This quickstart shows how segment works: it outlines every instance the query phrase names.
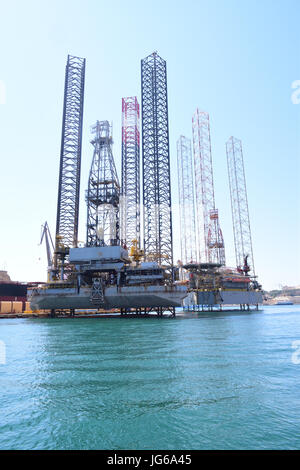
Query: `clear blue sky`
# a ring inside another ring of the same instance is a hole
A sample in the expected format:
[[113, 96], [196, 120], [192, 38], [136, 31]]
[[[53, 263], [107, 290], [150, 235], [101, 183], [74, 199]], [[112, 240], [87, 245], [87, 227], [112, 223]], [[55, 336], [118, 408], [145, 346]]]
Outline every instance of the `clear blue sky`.
[[[0, 74], [0, 155], [1, 160], [0, 203], [0, 269], [6, 267], [14, 280], [30, 281], [46, 279], [45, 247], [38, 247], [41, 223], [47, 220], [54, 235], [55, 228], [64, 77], [67, 53], [87, 58], [84, 117], [80, 217], [80, 240], [85, 240], [86, 208], [84, 198], [92, 152], [90, 141], [90, 126], [97, 120], [113, 120], [114, 152], [117, 168], [120, 170], [121, 96], [140, 95], [140, 60], [155, 50], [167, 61], [172, 189], [173, 203], [177, 202], [176, 140], [181, 133], [191, 138], [191, 118], [196, 106], [210, 113], [216, 203], [226, 244], [227, 265], [235, 265], [229, 190], [226, 163], [225, 142], [232, 135], [242, 140], [243, 144], [254, 255], [257, 273], [265, 289], [277, 288], [279, 284], [300, 285], [299, 232], [300, 200], [299, 196], [300, 106], [292, 103], [292, 83], [300, 78], [299, 0], [272, 0], [158, 1], [47, 0], [1, 1], [0, 35], [1, 45]], [[175, 260], [179, 255], [178, 214], [174, 224]], [[4, 86], [6, 91], [5, 103], [2, 96]]]

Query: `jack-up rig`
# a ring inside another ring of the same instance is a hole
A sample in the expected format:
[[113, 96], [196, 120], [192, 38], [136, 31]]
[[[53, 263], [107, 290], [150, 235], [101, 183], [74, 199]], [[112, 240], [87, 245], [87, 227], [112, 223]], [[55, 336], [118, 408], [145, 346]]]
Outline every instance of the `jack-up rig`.
[[[181, 278], [186, 280], [189, 291], [188, 295], [183, 301], [183, 306], [194, 311], [211, 310], [218, 305], [221, 310], [224, 305], [239, 305], [241, 310], [250, 309], [250, 305], [258, 306], [262, 301], [262, 290], [255, 277], [246, 187], [241, 141], [231, 137], [226, 145], [228, 170], [236, 257], [236, 268], [225, 267], [225, 250], [223, 237], [219, 222], [218, 211], [215, 206], [209, 115], [197, 109], [192, 120], [193, 144], [194, 150], [194, 163], [192, 159], [190, 139], [180, 135], [177, 145], [178, 178], [181, 236], [181, 255], [180, 270]], [[197, 208], [197, 219], [195, 222], [195, 204]], [[197, 232], [197, 244], [195, 237]]]
[[69, 56], [66, 71], [58, 195], [57, 220], [54, 256], [47, 283], [31, 290], [30, 296], [31, 308], [35, 310], [50, 310], [53, 317], [59, 312], [73, 315], [76, 309], [118, 310], [121, 314], [135, 313], [144, 315], [155, 311], [160, 317], [166, 311], [175, 316], [175, 307], [181, 307], [183, 298], [187, 295], [187, 287], [174, 282], [173, 264], [170, 173], [166, 73], [166, 63], [156, 52], [142, 60], [143, 189], [144, 210], [144, 249], [141, 250], [139, 170], [140, 161], [139, 106], [136, 97], [123, 98], [122, 107], [123, 118], [122, 127], [122, 186], [120, 187], [113, 157], [111, 127], [108, 121], [97, 121], [92, 129], [94, 150], [86, 194], [87, 210], [87, 235], [85, 247], [78, 247], [78, 222], [82, 129], [84, 92], [85, 59]]

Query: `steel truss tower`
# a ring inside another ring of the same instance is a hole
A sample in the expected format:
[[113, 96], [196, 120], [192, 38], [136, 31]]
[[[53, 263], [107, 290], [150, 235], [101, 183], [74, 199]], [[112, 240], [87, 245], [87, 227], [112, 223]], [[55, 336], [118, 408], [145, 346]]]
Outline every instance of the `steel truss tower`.
[[94, 146], [93, 158], [89, 176], [88, 189], [86, 193], [87, 209], [87, 246], [119, 245], [119, 210], [120, 188], [112, 152], [112, 143], [111, 128], [108, 121], [97, 121], [91, 130], [95, 136], [91, 142]]
[[255, 275], [250, 224], [249, 215], [247, 196], [246, 184], [243, 159], [242, 144], [241, 140], [231, 137], [226, 144], [227, 161], [231, 201], [233, 227], [235, 248], [236, 260], [237, 267], [243, 268], [245, 261], [245, 257], [247, 256], [247, 263], [250, 268], [250, 272]]
[[59, 250], [59, 245], [63, 245], [65, 249], [77, 246], [78, 236], [79, 199], [81, 159], [82, 132], [84, 94], [85, 70], [85, 59], [69, 55], [68, 56], [66, 68], [64, 98], [60, 163], [57, 212], [56, 233], [56, 254]]
[[193, 169], [191, 145], [191, 140], [181, 135], [177, 142], [177, 159], [178, 179], [179, 201], [180, 221], [181, 243], [181, 261], [185, 264], [197, 261], [196, 238], [195, 208], [194, 195], [194, 184]]
[[167, 94], [167, 83], [166, 62], [155, 52], [141, 61], [142, 101], [142, 133], [143, 141], [142, 145], [143, 185], [144, 227], [144, 248], [146, 259], [154, 259], [161, 265], [172, 267], [173, 261], [172, 226], [170, 172], [169, 147], [168, 109]]
[[136, 97], [122, 98], [122, 175], [121, 198], [121, 241], [129, 248], [135, 239], [136, 246], [140, 249], [140, 138], [139, 121], [140, 117], [139, 104]]
[[225, 266], [225, 252], [223, 236], [219, 225], [218, 212], [215, 207], [213, 175], [210, 131], [209, 114], [205, 112], [201, 111], [197, 108], [192, 119], [194, 162], [196, 190], [196, 195], [198, 230], [199, 261], [204, 262], [219, 263]]

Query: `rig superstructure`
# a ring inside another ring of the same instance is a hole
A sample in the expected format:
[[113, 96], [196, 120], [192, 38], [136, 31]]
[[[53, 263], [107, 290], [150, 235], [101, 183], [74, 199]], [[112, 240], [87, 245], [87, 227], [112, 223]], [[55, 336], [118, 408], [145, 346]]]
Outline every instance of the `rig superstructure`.
[[112, 152], [112, 142], [111, 127], [108, 121], [97, 121], [92, 131], [95, 136], [91, 143], [94, 145], [94, 152], [89, 176], [88, 189], [86, 193], [87, 211], [87, 231], [86, 246], [95, 246], [118, 245], [120, 241], [119, 232], [119, 215], [120, 187]]

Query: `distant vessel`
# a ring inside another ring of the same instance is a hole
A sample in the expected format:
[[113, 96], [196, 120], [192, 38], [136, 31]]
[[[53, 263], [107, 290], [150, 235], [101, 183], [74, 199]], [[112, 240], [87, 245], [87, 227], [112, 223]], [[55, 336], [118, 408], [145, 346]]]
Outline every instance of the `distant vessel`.
[[26, 302], [27, 298], [27, 284], [18, 282], [15, 282], [10, 279], [10, 277], [6, 271], [0, 270], [0, 301], [19, 301]]
[[295, 304], [291, 301], [288, 301], [280, 300], [274, 305], [293, 305]]

